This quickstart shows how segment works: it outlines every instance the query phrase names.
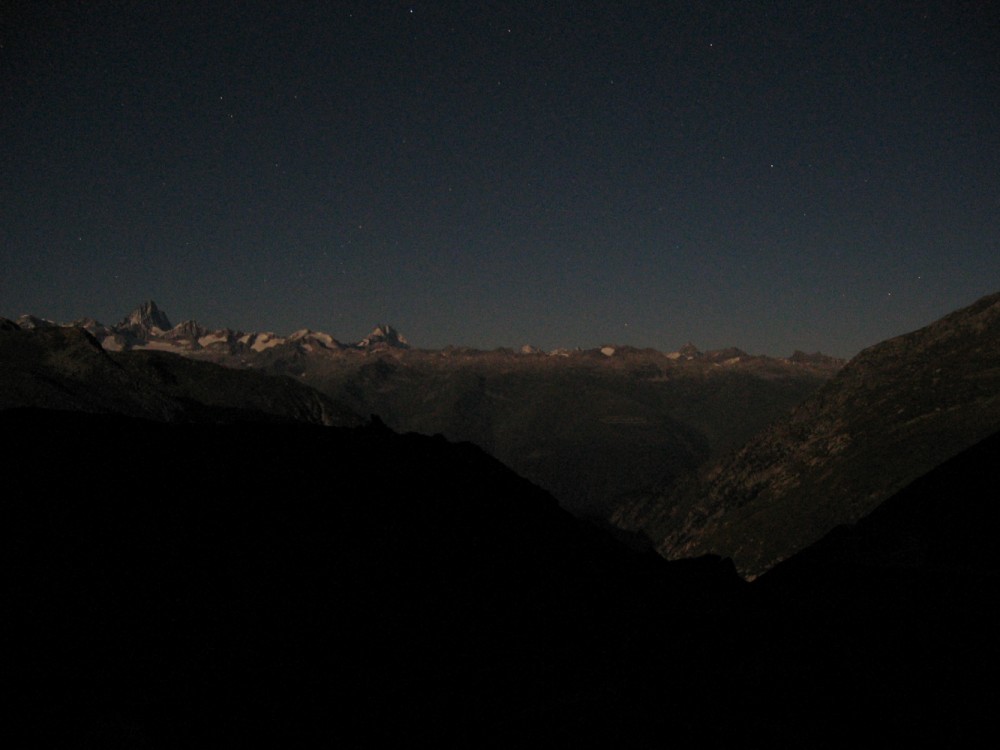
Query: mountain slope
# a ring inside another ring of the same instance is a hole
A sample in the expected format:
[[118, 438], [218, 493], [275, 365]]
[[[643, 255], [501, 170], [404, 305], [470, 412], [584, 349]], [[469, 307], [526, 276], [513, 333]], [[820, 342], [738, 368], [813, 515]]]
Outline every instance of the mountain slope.
[[[695, 665], [725, 621], [714, 615], [743, 585], [731, 570], [668, 565], [658, 558], [629, 555], [558, 508], [553, 499], [474, 447], [416, 435], [399, 436], [377, 425], [352, 429], [303, 425], [175, 425], [103, 415], [17, 410], [0, 413], [0, 465], [8, 487], [1, 530], [5, 559], [5, 619], [16, 647], [5, 655], [5, 678], [17, 687], [16, 715], [27, 720], [32, 744], [168, 747], [274, 743], [344, 745], [429, 741], [439, 746], [506, 746], [545, 729], [580, 737], [591, 731], [627, 737], [634, 730], [607, 719], [624, 709], [643, 722], [642, 735], [668, 720], [651, 706], [699, 691], [691, 684], [661, 685], [643, 697], [654, 671], [672, 668], [696, 676]], [[611, 712], [588, 716], [596, 704]], [[703, 612], [699, 602], [719, 595]], [[114, 482], [94, 481], [112, 472]]]
[[362, 420], [349, 409], [314, 390], [286, 378], [276, 378], [254, 371], [240, 371], [159, 352], [105, 352], [95, 338], [81, 328], [51, 326], [22, 330], [15, 327], [0, 330], [0, 409], [29, 407], [117, 414], [167, 421], [219, 421], [277, 419], [326, 424], [356, 425]]
[[839, 526], [816, 543], [781, 563], [758, 580], [763, 588], [791, 587], [791, 581], [808, 579], [814, 583], [820, 578], [871, 578], [882, 573], [907, 572], [919, 576], [926, 582], [938, 577], [996, 578], [1000, 586], [1000, 558], [996, 553], [996, 540], [1000, 527], [1000, 503], [996, 503], [996, 491], [1000, 483], [1000, 436], [998, 432], [964, 450], [906, 486], [856, 523]]
[[624, 505], [616, 511], [613, 521], [623, 529], [643, 531], [668, 558], [711, 552], [733, 557], [742, 573], [753, 577], [816, 540], [838, 524], [858, 520], [900, 488], [943, 461], [1000, 428], [1000, 295], [991, 295], [918, 331], [870, 347], [847, 364], [833, 379], [795, 409], [790, 416], [751, 440], [745, 447], [691, 477]]
[[[559, 509], [554, 500], [472, 446], [416, 435], [397, 435], [376, 424], [352, 429], [295, 424], [165, 424], [105, 415], [12, 409], [0, 413], [0, 468], [6, 487], [0, 536], [5, 576], [4, 676], [11, 690], [8, 731], [22, 730], [32, 746], [155, 748], [234, 745], [499, 747], [732, 747], [748, 741], [770, 747], [845, 747], [862, 737], [878, 745], [968, 746], [994, 725], [998, 655], [995, 570], [997, 441], [930, 484], [929, 523], [893, 511], [861, 547], [908, 550], [914, 533], [934, 550], [928, 567], [852, 566], [850, 549], [802, 567], [794, 560], [749, 585], [719, 560], [673, 561], [627, 553]], [[904, 511], [922, 505], [911, 497], [900, 504]]]
[[739, 370], [701, 361], [677, 363], [660, 352], [620, 349], [613, 355], [559, 357], [493, 352], [446, 356], [412, 353], [399, 357], [316, 361], [305, 365], [305, 380], [346, 403], [360, 413], [377, 413], [391, 428], [474, 442], [520, 473], [555, 494], [572, 512], [606, 519], [619, 497], [692, 469], [723, 450], [744, 440], [813, 392], [829, 374], [809, 368], [750, 360]]
[[[969, 747], [978, 744], [977, 727], [1000, 706], [1000, 690], [994, 677], [1000, 662], [1000, 646], [995, 635], [1000, 627], [1000, 562], [995, 543], [1000, 530], [1000, 505], [995, 501], [1000, 480], [1000, 432], [966, 450], [905, 487], [856, 524], [837, 527], [818, 542], [781, 563], [754, 582], [753, 589], [774, 615], [767, 638], [784, 643], [783, 681], [792, 695], [800, 689], [807, 702], [818, 675], [830, 684], [874, 695], [878, 722], [897, 742], [944, 747]], [[762, 656], [758, 670], [772, 670], [775, 665]]]

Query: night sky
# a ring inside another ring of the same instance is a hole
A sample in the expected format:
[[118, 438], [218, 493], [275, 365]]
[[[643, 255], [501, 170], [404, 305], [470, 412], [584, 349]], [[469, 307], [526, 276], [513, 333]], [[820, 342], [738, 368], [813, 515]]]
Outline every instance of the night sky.
[[392, 322], [416, 345], [589, 347], [612, 343], [675, 349], [690, 340], [703, 349], [735, 345], [756, 353], [786, 355], [797, 349], [848, 356], [880, 340], [918, 327], [1000, 288], [1000, 11], [997, 3], [897, 2], [289, 2], [3, 2], [0, 16], [0, 316], [29, 312], [64, 322], [88, 315], [113, 324], [143, 299], [154, 298], [172, 318], [248, 330], [322, 329], [345, 341], [361, 339], [378, 321]]

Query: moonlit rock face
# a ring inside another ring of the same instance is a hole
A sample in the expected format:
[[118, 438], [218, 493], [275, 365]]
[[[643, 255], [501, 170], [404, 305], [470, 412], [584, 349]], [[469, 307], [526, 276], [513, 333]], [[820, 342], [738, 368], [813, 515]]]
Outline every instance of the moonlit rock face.
[[197, 340], [210, 334], [209, 332], [203, 329], [193, 320], [189, 320], [176, 326], [168, 331], [164, 334], [166, 338], [174, 340], [180, 340], [184, 339], [193, 340]]
[[118, 327], [136, 327], [152, 331], [163, 332], [171, 330], [173, 326], [166, 315], [159, 309], [154, 301], [150, 300], [142, 304], [121, 322]]
[[339, 343], [329, 334], [322, 332], [317, 332], [313, 334], [312, 338], [322, 343], [328, 348], [339, 348]]
[[610, 346], [605, 346], [600, 349], [601, 353], [609, 358], [615, 354], [615, 348]]
[[337, 340], [329, 334], [308, 329], [300, 329], [291, 335], [287, 340], [289, 342], [295, 342], [305, 351], [311, 352], [320, 349], [328, 349], [335, 350], [342, 347]]

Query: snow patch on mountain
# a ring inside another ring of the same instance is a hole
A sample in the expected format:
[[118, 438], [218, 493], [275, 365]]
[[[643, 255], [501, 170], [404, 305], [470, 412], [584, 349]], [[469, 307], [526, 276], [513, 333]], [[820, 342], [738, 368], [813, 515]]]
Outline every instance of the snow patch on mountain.
[[240, 342], [249, 344], [251, 350], [257, 352], [261, 352], [279, 345], [286, 343], [286, 339], [279, 337], [272, 333], [266, 332], [258, 334], [247, 334], [239, 339]]
[[207, 347], [213, 344], [220, 343], [225, 343], [228, 341], [228, 337], [224, 331], [218, 331], [204, 336], [198, 339], [198, 343], [203, 347]]

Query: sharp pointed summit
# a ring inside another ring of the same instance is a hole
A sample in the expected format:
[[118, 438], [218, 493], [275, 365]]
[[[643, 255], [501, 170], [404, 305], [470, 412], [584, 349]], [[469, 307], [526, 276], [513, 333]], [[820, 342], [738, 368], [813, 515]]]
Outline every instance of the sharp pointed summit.
[[379, 323], [367, 337], [358, 342], [357, 346], [364, 349], [381, 348], [395, 348], [406, 349], [410, 348], [408, 341], [394, 328], [390, 324]]
[[118, 328], [137, 328], [150, 333], [156, 328], [164, 332], [170, 330], [173, 326], [164, 312], [159, 309], [154, 301], [150, 300], [140, 305], [118, 324]]

